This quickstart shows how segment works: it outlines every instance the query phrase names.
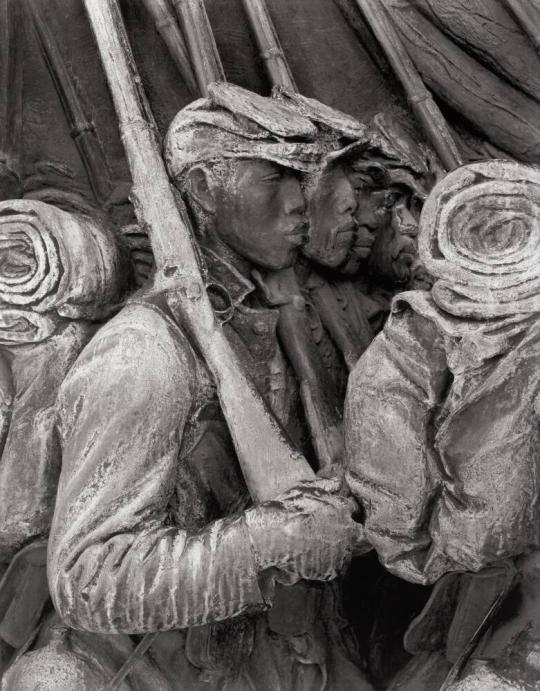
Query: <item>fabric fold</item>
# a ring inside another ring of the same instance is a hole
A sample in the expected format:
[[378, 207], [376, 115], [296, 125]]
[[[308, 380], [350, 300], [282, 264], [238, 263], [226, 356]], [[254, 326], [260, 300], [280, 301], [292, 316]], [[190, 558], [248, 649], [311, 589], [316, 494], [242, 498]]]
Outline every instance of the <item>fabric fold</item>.
[[390, 319], [353, 369], [349, 381], [344, 420], [349, 487], [365, 508], [365, 533], [387, 569], [406, 580], [427, 584], [452, 571], [477, 571], [506, 559], [512, 559], [540, 546], [538, 486], [539, 482], [540, 333], [540, 171], [502, 160], [468, 165], [449, 174], [435, 187], [423, 209], [420, 224], [420, 259], [437, 281], [431, 291], [405, 291], [394, 299]]
[[466, 166], [454, 172], [443, 181], [444, 192], [430, 194], [422, 212], [419, 254], [426, 268], [437, 280], [432, 290], [433, 299], [444, 312], [461, 318], [480, 319], [494, 319], [526, 315], [540, 311], [540, 230], [538, 222], [540, 215], [540, 172], [534, 168], [503, 161], [490, 161]]
[[119, 256], [112, 234], [88, 217], [63, 211], [49, 204], [34, 200], [13, 200], [0, 203], [0, 345], [40, 342], [54, 333], [59, 324], [68, 319], [98, 320], [104, 317], [117, 297], [119, 286]]

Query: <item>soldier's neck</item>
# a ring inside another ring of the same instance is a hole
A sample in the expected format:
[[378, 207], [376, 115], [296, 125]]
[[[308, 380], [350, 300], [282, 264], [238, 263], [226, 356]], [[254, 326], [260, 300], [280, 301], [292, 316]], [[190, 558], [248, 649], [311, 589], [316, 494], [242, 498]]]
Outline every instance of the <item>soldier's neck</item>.
[[252, 268], [252, 263], [242, 257], [229, 246], [221, 240], [218, 236], [213, 233], [209, 233], [201, 243], [202, 246], [212, 251], [222, 259], [230, 264], [243, 276], [249, 280]]

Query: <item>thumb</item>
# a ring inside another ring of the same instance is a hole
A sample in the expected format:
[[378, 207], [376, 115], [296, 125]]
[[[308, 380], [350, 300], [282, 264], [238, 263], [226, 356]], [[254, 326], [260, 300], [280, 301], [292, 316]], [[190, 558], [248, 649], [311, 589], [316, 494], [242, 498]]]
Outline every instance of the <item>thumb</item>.
[[337, 494], [340, 490], [342, 484], [341, 479], [336, 477], [324, 478], [319, 477], [315, 482], [315, 486], [320, 490], [326, 492], [330, 494]]
[[354, 557], [361, 556], [365, 554], [373, 549], [365, 534], [365, 530], [363, 525], [359, 523], [355, 523], [353, 528], [352, 545], [352, 553]]

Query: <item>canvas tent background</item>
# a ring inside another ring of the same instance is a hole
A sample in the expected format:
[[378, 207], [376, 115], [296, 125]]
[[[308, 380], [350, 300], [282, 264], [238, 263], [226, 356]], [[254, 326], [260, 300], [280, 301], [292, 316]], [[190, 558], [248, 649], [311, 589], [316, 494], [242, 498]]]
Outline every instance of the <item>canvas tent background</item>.
[[[540, 59], [533, 44], [510, 11], [505, 0], [477, 0], [473, 2], [430, 0], [385, 0], [407, 48], [457, 134], [457, 139], [466, 160], [500, 154], [501, 139], [514, 157], [538, 161], [540, 135], [534, 136], [540, 115]], [[403, 93], [354, 0], [268, 0], [268, 8], [299, 91], [366, 121], [380, 111], [392, 114], [409, 127], [414, 127]], [[22, 102], [20, 142], [10, 141], [17, 129], [3, 127], [3, 158], [14, 148], [23, 161], [23, 175], [33, 187], [50, 174], [61, 183], [89, 193], [86, 175], [23, 3], [2, 0], [1, 7], [19, 16], [13, 22], [3, 21], [4, 40], [0, 65], [3, 87], [1, 117], [17, 108], [17, 91]], [[33, 0], [57, 41], [100, 140], [112, 180], [129, 184], [129, 175], [118, 133], [114, 112], [81, 0]], [[134, 53], [160, 132], [164, 133], [175, 112], [193, 99], [141, 0], [124, 0], [121, 4]], [[206, 0], [206, 6], [228, 80], [265, 95], [271, 88], [240, 0]], [[463, 106], [471, 101], [470, 84], [461, 85], [460, 78], [467, 73], [476, 82], [479, 102]], [[423, 29], [423, 43], [419, 44], [418, 26]], [[504, 109], [514, 116], [503, 119]], [[533, 4], [533, 0], [523, 0], [522, 5]], [[14, 84], [9, 86], [8, 71]]]

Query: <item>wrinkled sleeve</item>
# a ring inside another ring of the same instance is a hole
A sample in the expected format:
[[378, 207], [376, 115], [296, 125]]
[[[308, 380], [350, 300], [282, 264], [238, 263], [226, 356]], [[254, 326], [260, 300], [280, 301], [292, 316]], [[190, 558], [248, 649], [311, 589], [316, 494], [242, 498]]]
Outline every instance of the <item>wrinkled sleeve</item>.
[[[91, 335], [91, 330], [86, 323], [73, 321], [46, 341], [12, 349], [9, 357], [10, 367], [0, 374], [0, 380], [9, 378], [12, 389], [11, 396], [0, 393], [0, 428], [4, 427], [5, 438], [0, 461], [0, 562], [8, 562], [19, 549], [33, 540], [47, 536], [51, 523], [60, 468], [59, 453], [55, 432], [55, 404], [59, 388], [69, 369]], [[1, 425], [2, 411], [7, 424]]]
[[383, 564], [393, 573], [408, 580], [425, 583], [432, 578], [422, 571], [430, 550], [429, 519], [430, 507], [436, 498], [441, 479], [434, 455], [430, 435], [431, 423], [448, 378], [443, 342], [433, 323], [409, 310], [391, 314], [383, 332], [375, 339], [354, 368], [350, 376], [345, 407], [345, 427], [348, 480], [351, 490], [364, 507], [366, 536], [376, 549]]
[[49, 547], [49, 583], [54, 603], [63, 620], [72, 627], [91, 631], [140, 633], [189, 627], [227, 618], [264, 607], [247, 530], [243, 516], [218, 520], [196, 534], [190, 534], [180, 526], [173, 526], [168, 514], [169, 499], [173, 490], [182, 435], [192, 400], [190, 375], [195, 371], [188, 347], [181, 348], [158, 320], [137, 324], [127, 318], [109, 322], [82, 354], [62, 388], [59, 403], [59, 431], [62, 449], [62, 469]]

